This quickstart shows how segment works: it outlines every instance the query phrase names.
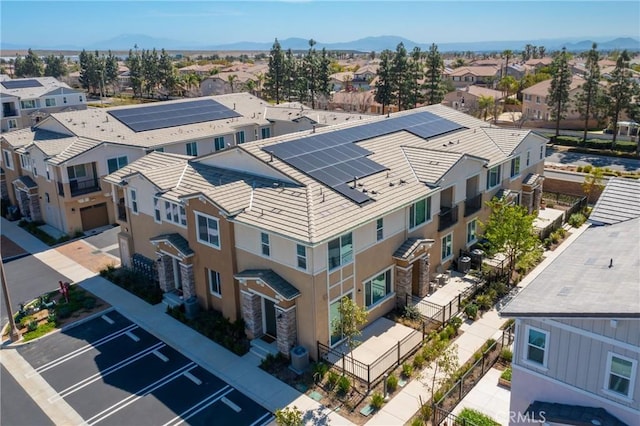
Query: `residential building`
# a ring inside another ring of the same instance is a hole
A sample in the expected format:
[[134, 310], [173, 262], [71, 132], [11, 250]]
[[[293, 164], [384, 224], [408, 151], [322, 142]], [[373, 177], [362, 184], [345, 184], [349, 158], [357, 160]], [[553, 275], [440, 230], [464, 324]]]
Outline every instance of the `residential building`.
[[465, 87], [469, 85], [482, 85], [493, 88], [494, 85], [497, 84], [501, 74], [501, 68], [498, 66], [465, 66], [457, 68], [445, 70], [444, 79], [451, 81], [454, 87]]
[[533, 418], [552, 424], [636, 425], [640, 416], [640, 377], [637, 370], [640, 357], [640, 292], [638, 287], [640, 242], [640, 181], [615, 178], [610, 180], [593, 210], [590, 220], [593, 225], [587, 229], [509, 303], [502, 312], [503, 316], [516, 319], [516, 331], [513, 356], [510, 412], [515, 413], [511, 424], [529, 424]]
[[247, 91], [247, 85], [249, 81], [256, 81], [256, 77], [252, 74], [242, 71], [232, 71], [230, 72], [222, 72], [206, 77], [200, 84], [200, 93], [204, 96], [219, 95], [240, 92]]
[[7, 79], [0, 81], [0, 99], [2, 103], [2, 112], [0, 127], [2, 133], [22, 129], [35, 125], [49, 114], [62, 111], [83, 110], [87, 108], [86, 96], [83, 92], [74, 89], [52, 77], [36, 77], [38, 78]]
[[215, 309], [232, 319], [243, 318], [250, 339], [271, 336], [285, 355], [293, 345], [304, 345], [315, 359], [317, 342], [336, 346], [344, 337], [333, 327], [341, 298], [350, 297], [367, 309], [369, 322], [379, 318], [398, 305], [405, 305], [408, 293], [425, 296], [436, 270], [453, 266], [462, 250], [468, 250], [477, 242], [481, 221], [489, 217], [484, 202], [509, 189], [515, 201], [534, 211], [539, 206], [546, 139], [530, 131], [489, 127], [482, 121], [441, 105], [433, 106], [329, 126], [239, 145], [227, 150], [191, 159], [174, 154], [154, 152], [103, 179], [111, 193], [124, 193], [126, 212], [118, 239], [123, 264], [135, 267], [138, 262], [154, 266], [168, 305], [195, 298], [203, 309]]
[[[1, 143], [5, 190], [10, 204], [18, 206], [22, 216], [32, 220], [41, 220], [68, 234], [88, 230], [116, 222], [119, 215], [124, 214], [124, 191], [113, 192], [101, 182], [101, 178], [154, 151], [161, 151], [188, 156], [202, 155], [254, 140], [267, 138], [273, 135], [272, 123], [264, 118], [266, 102], [246, 93], [182, 100], [132, 106], [53, 113], [32, 128], [2, 134]], [[159, 119], [142, 127], [135, 122], [147, 114], [155, 114]], [[203, 114], [194, 116], [193, 110]]]
[[274, 135], [282, 135], [317, 128], [336, 125], [342, 123], [370, 118], [370, 116], [356, 113], [321, 110], [315, 110], [307, 107], [303, 104], [298, 102], [291, 102], [281, 104], [268, 106], [265, 110], [265, 118], [272, 123]]
[[470, 85], [463, 88], [457, 88], [455, 91], [447, 93], [444, 98], [442, 104], [449, 106], [464, 112], [472, 113], [476, 113], [480, 111], [479, 100], [482, 96], [493, 98], [496, 104], [498, 104], [504, 99], [504, 93], [500, 91], [480, 86]]

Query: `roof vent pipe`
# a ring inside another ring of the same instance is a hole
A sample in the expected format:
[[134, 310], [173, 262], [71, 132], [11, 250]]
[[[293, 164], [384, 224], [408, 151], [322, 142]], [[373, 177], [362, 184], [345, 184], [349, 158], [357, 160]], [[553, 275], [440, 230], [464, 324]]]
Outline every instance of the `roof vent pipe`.
[[236, 110], [236, 104], [234, 101], [233, 106], [233, 110]]
[[312, 133], [315, 133], [316, 129], [316, 128], [315, 124], [312, 129]]
[[610, 261], [609, 268], [612, 268], [613, 266], [613, 260], [611, 257]]
[[355, 189], [357, 186], [357, 176], [354, 176], [353, 181], [353, 188]]

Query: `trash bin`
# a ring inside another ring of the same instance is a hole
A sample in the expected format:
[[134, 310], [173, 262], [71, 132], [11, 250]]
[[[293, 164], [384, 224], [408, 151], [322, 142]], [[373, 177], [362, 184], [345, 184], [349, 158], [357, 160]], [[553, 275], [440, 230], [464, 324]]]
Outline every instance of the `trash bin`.
[[197, 297], [193, 296], [192, 296], [184, 302], [185, 310], [185, 314], [186, 318], [191, 319], [195, 318], [197, 315], [199, 311], [199, 305], [197, 299]]
[[302, 346], [297, 346], [292, 348], [290, 352], [291, 362], [291, 369], [298, 374], [302, 374], [309, 366], [309, 354], [306, 348]]
[[469, 272], [471, 268], [471, 258], [468, 256], [463, 256], [458, 259], [458, 272], [463, 273], [465, 274]]
[[471, 265], [473, 269], [481, 269], [482, 262], [484, 254], [483, 250], [479, 249], [475, 249], [471, 251]]

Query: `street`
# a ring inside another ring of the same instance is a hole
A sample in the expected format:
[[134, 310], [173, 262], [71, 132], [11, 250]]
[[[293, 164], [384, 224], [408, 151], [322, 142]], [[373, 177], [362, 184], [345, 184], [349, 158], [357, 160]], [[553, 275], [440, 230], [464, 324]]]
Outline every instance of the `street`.
[[555, 148], [547, 148], [546, 155], [545, 164], [571, 165], [580, 166], [590, 165], [603, 168], [607, 167], [613, 170], [631, 172], [640, 172], [640, 160], [634, 159], [621, 158], [590, 154], [577, 153], [569, 152]]

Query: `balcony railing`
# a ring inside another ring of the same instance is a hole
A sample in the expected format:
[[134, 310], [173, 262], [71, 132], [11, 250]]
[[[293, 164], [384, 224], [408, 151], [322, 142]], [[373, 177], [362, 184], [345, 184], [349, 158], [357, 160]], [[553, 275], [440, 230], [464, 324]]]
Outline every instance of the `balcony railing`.
[[76, 180], [70, 181], [71, 196], [76, 196], [90, 193], [99, 191], [101, 190], [98, 178], [93, 178], [89, 179], [81, 180]]
[[464, 216], [466, 217], [471, 215], [475, 213], [481, 209], [482, 205], [482, 193], [475, 196], [467, 199], [466, 199], [464, 203], [465, 210], [464, 211]]
[[17, 117], [18, 115], [18, 114], [17, 110], [5, 110], [7, 111], [3, 111], [3, 118]]
[[439, 219], [438, 231], [441, 231], [450, 227], [457, 223], [458, 219], [458, 206], [456, 205], [450, 208], [441, 206], [441, 211], [438, 215]]

